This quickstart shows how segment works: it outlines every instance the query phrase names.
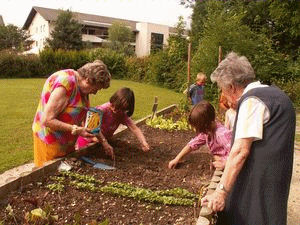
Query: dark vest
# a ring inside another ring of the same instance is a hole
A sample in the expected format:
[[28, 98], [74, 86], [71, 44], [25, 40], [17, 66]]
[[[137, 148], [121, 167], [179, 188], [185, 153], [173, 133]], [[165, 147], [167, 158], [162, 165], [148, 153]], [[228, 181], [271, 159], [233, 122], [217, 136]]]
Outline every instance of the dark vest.
[[287, 214], [287, 203], [292, 172], [293, 164], [294, 141], [295, 131], [295, 111], [291, 101], [284, 92], [274, 86], [257, 88], [250, 90], [242, 96], [238, 103], [237, 116], [233, 130], [233, 139], [236, 131], [236, 122], [238, 118], [239, 110], [241, 104], [246, 98], [253, 97], [260, 99], [266, 106], [270, 113], [270, 119], [263, 127], [263, 140], [253, 141], [250, 152], [239, 174], [231, 192], [227, 199], [225, 209], [218, 220], [218, 224], [239, 225], [282, 225], [286, 224]]

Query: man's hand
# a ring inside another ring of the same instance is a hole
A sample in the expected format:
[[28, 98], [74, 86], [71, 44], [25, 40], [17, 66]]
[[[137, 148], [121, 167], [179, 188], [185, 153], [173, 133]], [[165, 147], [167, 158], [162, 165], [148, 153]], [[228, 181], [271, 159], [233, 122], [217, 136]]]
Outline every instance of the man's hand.
[[221, 211], [224, 209], [225, 205], [226, 197], [227, 197], [227, 193], [224, 191], [216, 189], [216, 191], [210, 195], [208, 195], [201, 199], [201, 205], [203, 206], [207, 206], [207, 207], [212, 209], [215, 212]]

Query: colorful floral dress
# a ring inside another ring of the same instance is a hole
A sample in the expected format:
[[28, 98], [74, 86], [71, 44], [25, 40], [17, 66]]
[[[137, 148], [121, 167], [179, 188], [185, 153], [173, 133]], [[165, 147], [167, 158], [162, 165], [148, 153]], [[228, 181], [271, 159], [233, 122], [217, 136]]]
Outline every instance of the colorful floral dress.
[[[84, 101], [81, 96], [79, 88], [77, 84], [75, 73], [77, 72], [71, 69], [59, 71], [50, 76], [46, 81], [43, 88], [40, 101], [37, 110], [32, 127], [34, 136], [38, 137], [41, 141], [48, 145], [57, 145], [59, 153], [57, 154], [60, 156], [74, 150], [74, 145], [76, 141], [77, 137], [73, 135], [68, 131], [54, 131], [49, 128], [42, 125], [41, 120], [47, 103], [49, 99], [51, 94], [56, 88], [63, 87], [66, 89], [69, 100], [67, 105], [63, 111], [58, 115], [57, 119], [61, 121], [69, 124], [73, 124], [80, 125], [86, 115], [86, 108], [89, 107], [89, 100]], [[44, 149], [45, 150], [38, 150], [38, 154], [44, 154], [43, 151], [48, 151]]]

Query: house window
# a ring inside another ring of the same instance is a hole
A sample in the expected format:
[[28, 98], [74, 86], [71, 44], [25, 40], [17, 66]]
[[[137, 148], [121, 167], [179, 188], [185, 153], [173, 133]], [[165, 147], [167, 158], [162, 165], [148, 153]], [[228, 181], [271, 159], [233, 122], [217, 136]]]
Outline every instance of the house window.
[[89, 35], [95, 35], [95, 30], [91, 29], [89, 29], [88, 32]]
[[159, 50], [162, 50], [163, 48], [163, 42], [164, 36], [163, 34], [155, 33], [151, 33], [151, 53], [155, 52]]
[[83, 28], [82, 30], [82, 34], [88, 34], [88, 32], [86, 28]]
[[43, 25], [43, 32], [45, 32], [45, 25]]

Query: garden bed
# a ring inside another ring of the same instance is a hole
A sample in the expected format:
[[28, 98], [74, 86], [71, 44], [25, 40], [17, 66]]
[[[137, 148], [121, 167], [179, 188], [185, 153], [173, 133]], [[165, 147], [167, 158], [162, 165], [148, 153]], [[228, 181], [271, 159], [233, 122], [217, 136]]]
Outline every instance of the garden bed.
[[[0, 209], [0, 223], [9, 224], [25, 224], [29, 219], [28, 213], [37, 208], [41, 208], [47, 215], [47, 220], [39, 223], [49, 223], [51, 216], [56, 216], [54, 224], [99, 224], [105, 220], [109, 224], [194, 224], [199, 212], [196, 198], [190, 198], [186, 201], [172, 201], [165, 197], [163, 202], [149, 198], [142, 198], [138, 196], [124, 197], [105, 192], [103, 187], [112, 184], [109, 182], [119, 182], [119, 185], [129, 185], [133, 188], [143, 188], [137, 190], [155, 193], [169, 189], [182, 188], [197, 196], [202, 185], [208, 183], [212, 174], [209, 168], [210, 155], [203, 149], [187, 156], [183, 162], [179, 164], [177, 169], [171, 170], [167, 168], [169, 160], [173, 159], [176, 155], [195, 134], [191, 131], [167, 131], [152, 128], [142, 124], [141, 128], [151, 148], [150, 152], [144, 153], [135, 137], [128, 131], [113, 139], [111, 143], [114, 148], [116, 156], [115, 165], [116, 170], [105, 171], [93, 168], [79, 160], [70, 159], [66, 160], [73, 166], [71, 173], [92, 176], [97, 180], [94, 184], [97, 190], [86, 188], [80, 189], [78, 185], [74, 184], [75, 177], [63, 175], [58, 172], [52, 176], [41, 177], [41, 181], [24, 186], [19, 192], [10, 193]], [[102, 152], [100, 146], [91, 149], [88, 156], [96, 161], [111, 165], [115, 164]], [[61, 192], [53, 192], [46, 185], [57, 183], [60, 178], [60, 183], [64, 185]], [[188, 199], [179, 195], [175, 195], [169, 197]], [[182, 205], [172, 205], [183, 202], [189, 202]]]

